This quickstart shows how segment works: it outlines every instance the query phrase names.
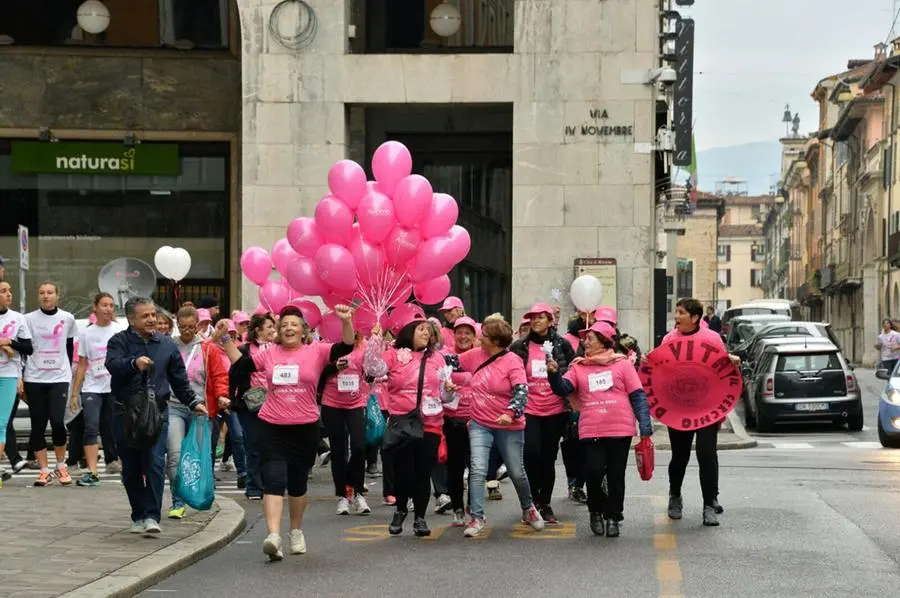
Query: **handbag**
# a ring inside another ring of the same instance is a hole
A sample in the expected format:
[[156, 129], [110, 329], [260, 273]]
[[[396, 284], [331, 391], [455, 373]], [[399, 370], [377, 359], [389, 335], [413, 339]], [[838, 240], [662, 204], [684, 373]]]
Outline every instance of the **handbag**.
[[264, 387], [253, 387], [246, 390], [242, 396], [244, 405], [247, 411], [252, 412], [258, 412], [263, 405], [266, 399], [267, 392]]
[[413, 440], [424, 440], [424, 424], [419, 413], [423, 392], [423, 388], [426, 368], [430, 353], [422, 355], [417, 386], [417, 399], [415, 409], [407, 414], [397, 415], [392, 415], [388, 418], [383, 441], [383, 451], [395, 449]]
[[643, 437], [634, 448], [636, 465], [640, 476], [643, 481], [647, 481], [651, 479], [653, 475], [655, 464], [655, 447], [650, 437]]
[[154, 367], [152, 363], [142, 374], [141, 388], [139, 392], [128, 397], [125, 401], [123, 407], [125, 439], [127, 445], [133, 448], [145, 448], [155, 444], [163, 427], [163, 413], [158, 402], [155, 390], [150, 382], [153, 378]]

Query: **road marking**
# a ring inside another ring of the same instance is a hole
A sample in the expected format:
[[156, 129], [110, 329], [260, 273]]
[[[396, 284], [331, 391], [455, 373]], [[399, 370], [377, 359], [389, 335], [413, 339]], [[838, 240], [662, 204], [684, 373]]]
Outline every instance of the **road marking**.
[[[665, 513], [659, 513], [654, 516], [656, 532], [653, 537], [654, 549], [656, 553], [656, 576], [659, 588], [659, 597], [664, 598], [682, 598], [682, 584], [683, 578], [677, 554], [677, 539], [672, 522]], [[659, 496], [654, 499], [654, 504], [659, 508], [667, 508], [668, 498]]]
[[667, 533], [663, 534], [659, 533], [654, 535], [654, 548], [658, 551], [674, 551], [677, 547], [675, 535]]
[[851, 448], [858, 449], [881, 449], [883, 448], [880, 442], [876, 441], [858, 441], [854, 442], [844, 442], [840, 444]]
[[796, 442], [771, 442], [772, 446], [777, 449], [787, 449], [791, 450], [802, 449], [811, 449], [815, 447], [810, 443]]
[[450, 525], [443, 525], [431, 529], [431, 535], [421, 539], [431, 541], [436, 541], [449, 529]]
[[371, 542], [385, 540], [391, 535], [388, 532], [388, 526], [384, 524], [378, 524], [374, 525], [368, 525], [349, 528], [345, 529], [343, 540], [347, 542]]
[[576, 536], [576, 526], [574, 522], [560, 522], [559, 524], [551, 525], [546, 525], [543, 530], [537, 531], [530, 527], [520, 524], [511, 532], [510, 537], [514, 539], [553, 540], [566, 539], [574, 539]]

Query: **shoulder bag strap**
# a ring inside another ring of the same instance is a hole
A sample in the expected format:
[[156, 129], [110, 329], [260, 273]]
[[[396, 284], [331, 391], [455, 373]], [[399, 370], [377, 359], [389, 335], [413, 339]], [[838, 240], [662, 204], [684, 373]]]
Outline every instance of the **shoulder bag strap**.
[[422, 399], [427, 363], [428, 360], [431, 356], [431, 352], [426, 349], [423, 353], [420, 366], [417, 387], [417, 395], [416, 412], [420, 409]]
[[504, 355], [509, 351], [504, 350], [494, 355], [478, 366], [473, 374], [478, 373], [482, 369], [488, 366], [495, 361]]

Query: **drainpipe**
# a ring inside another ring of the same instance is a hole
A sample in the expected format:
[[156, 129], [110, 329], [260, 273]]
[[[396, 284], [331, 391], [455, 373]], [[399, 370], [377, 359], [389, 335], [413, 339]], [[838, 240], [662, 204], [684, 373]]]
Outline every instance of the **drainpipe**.
[[[889, 251], [889, 238], [891, 229], [892, 215], [893, 210], [892, 203], [893, 188], [896, 177], [894, 171], [895, 155], [895, 146], [894, 142], [895, 134], [897, 105], [896, 89], [896, 85], [891, 83], [886, 83], [883, 85], [891, 87], [892, 93], [890, 127], [888, 139], [891, 149], [890, 156], [891, 162], [890, 166], [891, 180], [886, 182], [888, 183], [888, 198], [887, 239], [885, 239], [885, 245], [887, 256], [887, 288], [889, 297], [893, 297], [892, 292], [892, 257]], [[885, 313], [890, 314], [891, 310], [890, 299], [885, 307]], [[888, 168], [889, 164], [882, 164], [883, 170]], [[882, 314], [878, 317], [883, 318], [885, 314]], [[896, 317], [896, 314], [891, 314], [891, 317]]]

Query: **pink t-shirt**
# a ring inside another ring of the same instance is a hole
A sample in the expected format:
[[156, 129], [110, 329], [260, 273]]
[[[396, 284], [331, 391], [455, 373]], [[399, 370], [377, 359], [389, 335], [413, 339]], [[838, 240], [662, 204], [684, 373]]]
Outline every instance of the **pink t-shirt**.
[[577, 353], [580, 347], [580, 339], [574, 335], [570, 333], [566, 333], [563, 337], [570, 345], [573, 351]]
[[609, 365], [593, 365], [583, 362], [571, 365], [563, 378], [572, 384], [580, 405], [579, 438], [583, 439], [609, 437], [635, 436], [637, 423], [629, 397], [631, 393], [642, 388], [638, 375], [630, 361], [622, 359]]
[[320, 342], [288, 349], [276, 344], [252, 357], [257, 371], [266, 375], [267, 398], [259, 414], [260, 419], [273, 424], [283, 425], [306, 424], [319, 420], [319, 411], [316, 399], [318, 382], [323, 370], [328, 363], [332, 344]]
[[[396, 349], [392, 347], [385, 351], [384, 358], [388, 371], [387, 392], [387, 411], [392, 415], [401, 415], [409, 413], [416, 408], [419, 371], [424, 352], [420, 351], [414, 352], [408, 349]], [[441, 427], [443, 423], [443, 409], [441, 400], [439, 372], [445, 363], [441, 353], [432, 352], [426, 365], [425, 375], [420, 412], [423, 423], [427, 426]]]
[[454, 329], [445, 326], [440, 329], [442, 338], [442, 346], [443, 350], [452, 352], [455, 351], [455, 333]]
[[355, 348], [346, 358], [349, 367], [340, 371], [335, 375], [328, 378], [324, 386], [321, 405], [341, 409], [355, 409], [365, 407], [368, 400], [369, 386], [366, 382], [362, 369], [363, 356], [365, 351], [365, 344]]
[[[454, 372], [451, 376], [451, 380], [458, 388], [456, 393], [458, 398], [456, 401], [444, 404], [444, 414], [445, 418], [467, 419], [471, 418], [470, 391], [471, 373], [463, 371], [459, 372]], [[456, 353], [452, 350], [445, 349], [440, 352], [445, 355], [452, 355]]]
[[724, 350], [726, 350], [724, 343], [720, 335], [708, 328], [700, 327], [696, 333], [690, 334], [684, 334], [676, 328], [665, 335], [663, 343], [676, 338], [691, 337], [699, 341], [708, 343]]
[[507, 426], [499, 426], [495, 421], [503, 414], [514, 415], [508, 407], [511, 401], [514, 386], [527, 383], [525, 370], [520, 357], [512, 353], [507, 353], [486, 366], [475, 372], [478, 367], [490, 358], [489, 354], [479, 347], [460, 355], [460, 364], [462, 369], [471, 373], [472, 377], [468, 391], [471, 408], [471, 419], [484, 427], [496, 429], [522, 430], [525, 426], [525, 417], [514, 418], [512, 424]]
[[[255, 372], [250, 375], [250, 387], [260, 387], [267, 388], [268, 383], [266, 373]], [[249, 353], [252, 359], [258, 354], [265, 351], [270, 346], [267, 344], [258, 345], [254, 344], [250, 344]]]
[[546, 355], [543, 351], [542, 345], [532, 342], [526, 341], [528, 348], [528, 360], [524, 367], [526, 373], [529, 390], [529, 398], [525, 413], [529, 415], [540, 416], [550, 416], [564, 413], [566, 409], [563, 399], [552, 392], [547, 376], [546, 361]]

